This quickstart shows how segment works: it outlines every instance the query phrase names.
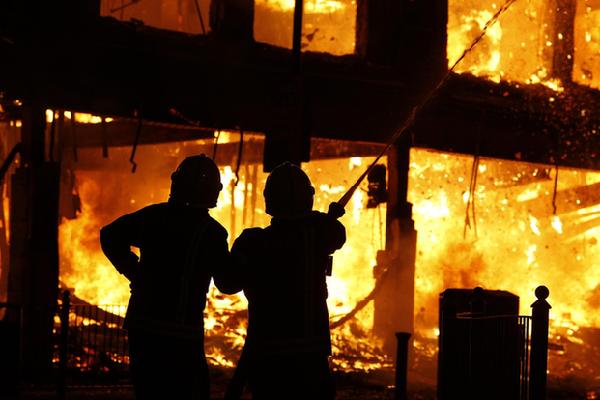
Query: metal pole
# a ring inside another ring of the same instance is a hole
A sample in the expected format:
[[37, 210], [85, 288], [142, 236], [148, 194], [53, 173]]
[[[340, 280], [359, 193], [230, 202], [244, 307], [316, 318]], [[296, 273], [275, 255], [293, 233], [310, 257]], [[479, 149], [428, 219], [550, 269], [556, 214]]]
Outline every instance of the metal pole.
[[395, 400], [407, 400], [407, 374], [408, 352], [408, 345], [411, 334], [406, 332], [396, 332], [397, 344], [396, 368], [395, 377]]
[[529, 400], [546, 400], [547, 371], [548, 343], [549, 311], [551, 307], [546, 300], [549, 295], [549, 291], [547, 287], [543, 286], [536, 287], [535, 293], [537, 300], [531, 305], [532, 309], [531, 351], [530, 354], [530, 371]]
[[300, 59], [301, 51], [302, 28], [303, 22], [303, 0], [295, 0], [294, 16], [293, 23], [293, 37], [292, 50], [294, 61], [294, 63], [298, 68]]

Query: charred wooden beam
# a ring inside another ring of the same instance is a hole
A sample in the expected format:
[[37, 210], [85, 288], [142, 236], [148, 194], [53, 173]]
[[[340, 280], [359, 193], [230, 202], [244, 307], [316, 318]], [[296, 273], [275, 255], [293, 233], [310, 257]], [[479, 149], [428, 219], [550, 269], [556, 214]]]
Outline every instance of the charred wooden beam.
[[[562, 216], [592, 207], [594, 207], [600, 204], [600, 183], [593, 183], [593, 184], [578, 186], [566, 189], [558, 190], [556, 194], [556, 198], [560, 205], [557, 209], [557, 214]], [[523, 203], [534, 216], [544, 218], [549, 218], [554, 214], [551, 208], [553, 193], [542, 193], [537, 197]], [[582, 214], [578, 214], [573, 217], [577, 219], [581, 218], [586, 219]]]
[[383, 341], [384, 350], [390, 355], [394, 354], [396, 342], [395, 333], [401, 331], [414, 333], [414, 281], [417, 235], [412, 217], [412, 205], [407, 201], [410, 144], [410, 137], [406, 136], [388, 153], [388, 199], [386, 211], [386, 242], [385, 251], [380, 252], [377, 257], [377, 266], [374, 272], [376, 279], [380, 281], [381, 288], [374, 299], [375, 308], [373, 330]]
[[[97, 156], [90, 157], [88, 152], [85, 157], [79, 157], [75, 161], [68, 150], [65, 154], [72, 168], [87, 170], [103, 169], [109, 165], [116, 170], [127, 171], [130, 166], [126, 157], [115, 156], [108, 160], [100, 155], [104, 150], [103, 143], [101, 135], [106, 135], [106, 145], [115, 148], [129, 148], [132, 144], [137, 122], [133, 120], [125, 120], [109, 121], [104, 128], [101, 124], [79, 124], [77, 128], [77, 141], [80, 154], [85, 149], [97, 149]], [[139, 145], [156, 145], [168, 143], [174, 144], [181, 141], [187, 141], [185, 149], [189, 154], [205, 154], [212, 155], [215, 148], [213, 141], [213, 131], [207, 131], [200, 129], [184, 129], [180, 126], [150, 123], [144, 127], [144, 133], [140, 137]], [[312, 138], [310, 142], [310, 160], [350, 157], [363, 157], [376, 156], [382, 150], [382, 145], [374, 143], [334, 140], [328, 139]], [[243, 145], [243, 164], [262, 164], [265, 141], [263, 137], [246, 133]], [[231, 142], [218, 144], [216, 154], [216, 162], [220, 165], [231, 165], [237, 158], [240, 142], [234, 135]], [[72, 137], [65, 135], [65, 140], [61, 143], [67, 150], [72, 148]]]
[[550, 30], [551, 35], [550, 39], [552, 52], [551, 73], [552, 77], [557, 78], [566, 83], [572, 82], [573, 65], [575, 53], [574, 44], [575, 19], [577, 3], [569, 0], [552, 0], [549, 5], [548, 10], [552, 18]]
[[600, 162], [600, 119], [589, 112], [600, 105], [600, 92], [575, 85], [562, 92], [556, 92], [539, 85], [533, 85], [526, 88], [518, 88], [506, 83], [495, 84], [464, 76], [456, 76], [438, 97], [417, 120], [414, 132], [414, 146], [466, 154], [475, 154], [488, 157], [591, 169], [599, 169]]
[[[131, 146], [134, 141], [139, 121], [132, 118], [118, 118], [113, 121], [102, 124], [76, 123], [75, 132], [66, 132], [63, 141], [63, 147], [70, 149], [75, 145], [80, 148], [93, 147], [106, 147]], [[151, 144], [206, 139], [212, 139], [214, 135], [214, 129], [200, 128], [187, 125], [172, 124], [142, 120], [143, 133], [139, 139], [139, 144]], [[66, 129], [72, 131], [71, 122], [68, 122]]]

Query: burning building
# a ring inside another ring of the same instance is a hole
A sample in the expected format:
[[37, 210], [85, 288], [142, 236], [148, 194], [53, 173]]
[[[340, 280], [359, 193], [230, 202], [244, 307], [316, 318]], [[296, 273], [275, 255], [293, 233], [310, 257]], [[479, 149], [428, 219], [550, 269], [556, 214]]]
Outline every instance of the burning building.
[[[548, 285], [552, 295], [550, 375], [585, 377], [584, 390], [594, 390], [593, 354], [598, 348], [600, 277], [598, 272], [600, 180], [600, 4], [594, 0], [515, 0], [502, 4], [489, 0], [372, 0], [140, 1], [104, 0], [32, 7], [14, 1], [1, 6], [0, 50], [4, 56], [0, 79], [2, 113], [0, 150], [4, 156], [3, 206], [0, 211], [1, 300], [19, 304], [48, 304], [58, 298], [58, 288], [71, 289], [76, 297], [93, 305], [125, 304], [130, 293], [126, 283], [100, 254], [97, 229], [119, 215], [167, 198], [169, 173], [187, 154], [211, 154], [220, 166], [224, 189], [214, 214], [235, 238], [244, 227], [268, 224], [261, 198], [266, 172], [284, 159], [301, 163], [317, 187], [316, 208], [325, 210], [329, 202], [339, 199], [383, 149], [399, 126], [420, 106], [409, 128], [379, 162], [387, 167], [387, 198], [374, 203], [366, 181], [353, 195], [344, 220], [350, 241], [334, 260], [334, 275], [329, 282], [336, 367], [341, 370], [373, 371], [390, 367], [395, 331], [413, 332], [412, 379], [434, 382], [438, 328], [438, 295], [445, 289], [481, 287], [507, 290], [521, 297], [521, 313], [528, 313], [535, 286]], [[244, 297], [226, 297], [213, 292], [205, 324], [220, 337], [208, 342], [213, 363], [233, 366], [244, 337]], [[32, 316], [30, 328], [50, 332], [52, 323], [45, 315]], [[30, 338], [39, 349], [48, 348], [50, 339]], [[45, 364], [32, 354], [45, 354], [32, 345], [31, 365]], [[496, 24], [485, 25], [499, 12]]]

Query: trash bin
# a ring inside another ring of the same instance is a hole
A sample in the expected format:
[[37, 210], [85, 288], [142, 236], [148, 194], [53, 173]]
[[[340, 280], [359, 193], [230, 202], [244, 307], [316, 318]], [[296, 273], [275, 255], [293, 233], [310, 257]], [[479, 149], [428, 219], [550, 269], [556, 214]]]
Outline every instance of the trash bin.
[[519, 297], [505, 291], [494, 291], [477, 289], [447, 289], [440, 296], [439, 317], [438, 392], [438, 400], [476, 399], [497, 400], [518, 400], [520, 381], [520, 341], [518, 316], [519, 308]]

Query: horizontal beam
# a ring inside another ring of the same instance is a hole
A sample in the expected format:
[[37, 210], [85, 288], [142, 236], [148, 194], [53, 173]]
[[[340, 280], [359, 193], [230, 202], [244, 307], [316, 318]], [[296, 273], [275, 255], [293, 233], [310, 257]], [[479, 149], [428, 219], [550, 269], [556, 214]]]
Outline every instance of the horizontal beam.
[[[39, 98], [50, 108], [67, 109], [103, 115], [130, 117], [141, 114], [144, 120], [181, 123], [170, 111], [174, 108], [207, 129], [235, 129], [273, 134], [297, 128], [299, 109], [310, 136], [333, 139], [384, 143], [436, 79], [430, 70], [419, 76], [408, 76], [394, 69], [372, 66], [353, 56], [336, 57], [314, 53], [303, 53], [301, 75], [290, 69], [291, 51], [257, 43], [248, 44], [164, 31], [101, 17], [89, 26], [47, 33], [42, 40], [16, 36], [0, 42], [0, 50], [6, 55], [0, 85], [8, 98]], [[542, 86], [499, 84], [463, 75], [454, 75], [418, 118], [412, 132], [417, 146], [447, 151], [575, 167], [600, 169], [600, 114], [600, 91], [573, 85], [560, 94]], [[133, 133], [123, 131], [123, 142], [133, 141]]]
[[[134, 121], [120, 120], [108, 123], [104, 127], [100, 124], [78, 124], [76, 129], [77, 141], [72, 142], [72, 133], [68, 127], [64, 129], [62, 142], [63, 148], [63, 157], [67, 158], [74, 168], [82, 170], [94, 170], [105, 169], [109, 162], [111, 168], [116, 170], [129, 171], [132, 167], [127, 157], [111, 157], [107, 159], [101, 156], [101, 148], [107, 148], [109, 154], [113, 151], [121, 153], [124, 147], [131, 147], [136, 126]], [[212, 156], [215, 151], [212, 130], [209, 137], [201, 130], [192, 130], [186, 131], [176, 127], [170, 127], [160, 124], [151, 124], [144, 127], [138, 145], [161, 145], [187, 141], [184, 151], [188, 154], [206, 154]], [[311, 138], [311, 160], [317, 160], [348, 157], [369, 157], [376, 156], [383, 148], [382, 144], [335, 140], [316, 138]], [[264, 138], [256, 134], [244, 135], [242, 158], [244, 164], [262, 164], [263, 160]], [[226, 143], [221, 143], [216, 146], [216, 162], [220, 165], [233, 165], [237, 160], [239, 149], [239, 136], [235, 135]], [[80, 153], [87, 150], [98, 150], [92, 153], [87, 152], [85, 157], [81, 156], [74, 160], [72, 155], [76, 152]], [[106, 138], [106, 145], [102, 142], [101, 138]], [[126, 135], [126, 140], [121, 139]]]

